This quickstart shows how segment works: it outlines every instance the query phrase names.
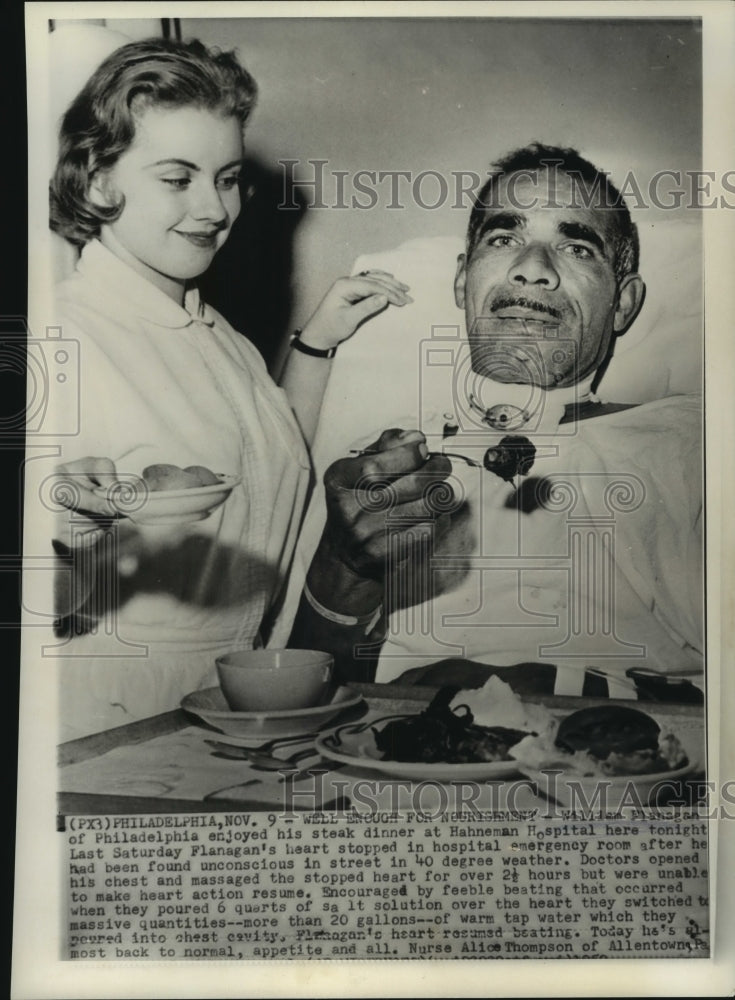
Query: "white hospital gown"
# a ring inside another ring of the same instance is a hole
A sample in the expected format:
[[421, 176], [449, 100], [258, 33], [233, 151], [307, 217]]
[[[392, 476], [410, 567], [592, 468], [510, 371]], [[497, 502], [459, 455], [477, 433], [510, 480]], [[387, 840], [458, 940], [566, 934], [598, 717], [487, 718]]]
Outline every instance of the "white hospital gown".
[[123, 520], [118, 525], [121, 555], [133, 555], [111, 571], [105, 615], [90, 622], [90, 632], [59, 641], [49, 654], [58, 659], [63, 739], [117, 725], [176, 707], [184, 694], [214, 679], [214, 658], [234, 645], [247, 648], [260, 641], [261, 626], [279, 599], [291, 559], [310, 477], [307, 452], [283, 391], [271, 381], [259, 352], [190, 289], [183, 309], [95, 241], [86, 246], [75, 274], [57, 288], [58, 319], [65, 339], [79, 340], [80, 376], [80, 434], [63, 440], [61, 462], [97, 455], [112, 458], [119, 473], [138, 475], [151, 464], [198, 465], [242, 478], [223, 505], [202, 521], [167, 528], [139, 526]]
[[[629, 667], [645, 667], [668, 674], [696, 676], [702, 670], [703, 620], [701, 545], [702, 484], [701, 437], [701, 399], [682, 395], [560, 426], [556, 433], [536, 439], [536, 459], [528, 475], [508, 484], [493, 473], [453, 459], [452, 483], [464, 505], [429, 561], [417, 568], [408, 587], [401, 573], [389, 598], [394, 606], [375, 679], [389, 681], [409, 668], [457, 656], [502, 666], [532, 661], [557, 665], [557, 693], [580, 694], [585, 665], [623, 674]], [[490, 431], [486, 442], [476, 431], [469, 437], [446, 440], [445, 447], [481, 461], [487, 445], [498, 440]]]

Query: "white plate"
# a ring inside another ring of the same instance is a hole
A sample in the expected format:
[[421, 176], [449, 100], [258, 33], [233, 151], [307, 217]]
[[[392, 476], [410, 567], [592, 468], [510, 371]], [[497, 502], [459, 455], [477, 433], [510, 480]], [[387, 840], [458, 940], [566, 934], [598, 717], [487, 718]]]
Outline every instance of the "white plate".
[[175, 490], [149, 491], [140, 477], [135, 477], [128, 481], [123, 477], [117, 482], [108, 487], [99, 487], [94, 493], [106, 499], [118, 513], [133, 522], [144, 525], [169, 525], [187, 523], [205, 519], [226, 500], [234, 487], [240, 483], [240, 476], [218, 475], [219, 483], [206, 486]]
[[316, 741], [317, 750], [326, 758], [341, 763], [377, 772], [388, 777], [420, 781], [431, 780], [444, 782], [472, 780], [482, 781], [493, 780], [502, 780], [521, 773], [517, 764], [514, 760], [494, 762], [460, 763], [440, 763], [406, 762], [382, 759], [382, 753], [376, 746], [372, 726], [403, 716], [382, 717], [366, 722], [348, 723], [329, 733], [321, 735]]
[[267, 739], [291, 736], [307, 735], [318, 731], [339, 714], [362, 703], [363, 699], [348, 687], [339, 687], [328, 704], [308, 708], [266, 712], [237, 712], [230, 710], [219, 686], [189, 693], [181, 702], [182, 709], [194, 714], [205, 722], [228, 735], [244, 738]]
[[666, 782], [675, 783], [681, 779], [704, 772], [703, 762], [705, 758], [703, 717], [687, 718], [666, 714], [666, 704], [654, 706], [637, 705], [657, 722], [663, 735], [670, 733], [677, 737], [688, 759], [686, 766], [656, 773], [621, 776], [587, 776], [565, 769], [558, 756], [549, 765], [539, 764], [535, 766], [518, 762], [519, 771], [537, 784], [539, 794], [567, 808], [585, 808], [585, 803], [592, 805], [596, 800], [600, 809], [600, 795], [605, 795], [604, 808], [611, 812], [619, 811], [621, 806], [655, 805], [657, 796], [666, 792], [676, 798], [675, 790], [664, 787]]
[[[518, 764], [518, 771], [534, 782], [540, 795], [556, 802], [564, 807], [584, 811], [590, 808], [604, 812], [615, 813], [625, 808], [635, 808], [639, 806], [656, 805], [658, 796], [665, 793], [676, 798], [677, 791], [668, 785], [702, 770], [701, 763], [691, 759], [687, 766], [674, 770], [642, 775], [589, 777], [561, 771], [559, 766], [540, 771]], [[665, 799], [658, 803], [664, 805]]]

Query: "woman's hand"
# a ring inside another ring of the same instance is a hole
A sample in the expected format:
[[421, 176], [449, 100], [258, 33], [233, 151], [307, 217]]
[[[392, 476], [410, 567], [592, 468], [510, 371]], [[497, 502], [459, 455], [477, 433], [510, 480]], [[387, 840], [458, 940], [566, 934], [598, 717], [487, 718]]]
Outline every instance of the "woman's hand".
[[93, 592], [96, 584], [100, 549], [98, 545], [112, 520], [119, 516], [105, 497], [94, 492], [101, 487], [108, 489], [117, 479], [115, 464], [108, 458], [88, 456], [75, 461], [59, 465], [56, 470], [57, 479], [54, 485], [53, 501], [73, 513], [68, 517], [59, 517], [52, 545], [59, 561], [54, 583], [55, 614], [59, 618], [64, 618], [83, 607]]
[[118, 478], [113, 460], [106, 458], [88, 456], [81, 459], [59, 465], [56, 470], [57, 476], [54, 492], [54, 500], [75, 513], [72, 526], [68, 520], [63, 527], [63, 537], [58, 540], [69, 548], [93, 544], [104, 528], [106, 522], [119, 516], [107, 499], [94, 491], [100, 488], [108, 489]]
[[339, 278], [331, 287], [302, 331], [300, 340], [307, 345], [319, 349], [334, 348], [353, 335], [359, 326], [366, 320], [386, 308], [388, 304], [402, 306], [414, 301], [407, 293], [408, 287], [387, 272], [380, 270], [371, 270], [355, 276]]
[[[301, 344], [322, 351], [329, 351], [348, 339], [365, 320], [387, 308], [388, 304], [403, 306], [413, 301], [406, 291], [408, 287], [387, 272], [372, 270], [355, 276], [339, 278], [329, 290], [312, 317], [300, 333]], [[292, 350], [287, 357], [279, 382], [285, 390], [300, 426], [305, 441], [309, 446], [314, 438], [331, 365], [326, 356], [311, 357], [300, 351]]]

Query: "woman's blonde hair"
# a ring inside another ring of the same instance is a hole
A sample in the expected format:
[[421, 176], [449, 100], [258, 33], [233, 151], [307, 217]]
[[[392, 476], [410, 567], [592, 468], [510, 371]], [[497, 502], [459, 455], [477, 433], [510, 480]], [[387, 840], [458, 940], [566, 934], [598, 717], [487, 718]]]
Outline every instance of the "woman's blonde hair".
[[116, 220], [122, 212], [123, 202], [111, 207], [98, 206], [89, 200], [90, 184], [96, 172], [111, 168], [134, 140], [137, 117], [150, 106], [175, 108], [193, 106], [210, 110], [224, 117], [235, 116], [244, 127], [255, 104], [258, 86], [233, 53], [210, 50], [198, 41], [182, 42], [160, 39], [129, 43], [115, 51], [100, 65], [64, 115], [60, 126], [58, 159], [50, 190], [50, 227], [78, 247], [99, 236], [101, 224]]

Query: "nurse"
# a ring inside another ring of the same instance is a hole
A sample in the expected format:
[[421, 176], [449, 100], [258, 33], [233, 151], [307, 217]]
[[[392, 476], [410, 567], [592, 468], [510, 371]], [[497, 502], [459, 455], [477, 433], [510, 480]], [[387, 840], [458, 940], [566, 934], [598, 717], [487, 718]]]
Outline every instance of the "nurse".
[[[288, 638], [271, 632], [302, 514], [309, 478], [307, 443], [314, 431], [333, 352], [366, 318], [389, 306], [409, 303], [406, 286], [382, 271], [336, 281], [293, 345], [279, 389], [269, 377], [259, 352], [201, 299], [195, 284], [226, 240], [240, 210], [239, 178], [243, 159], [243, 130], [256, 100], [256, 83], [231, 53], [211, 52], [202, 43], [157, 40], [125, 44], [102, 62], [62, 119], [58, 161], [51, 186], [51, 227], [82, 251], [74, 275], [57, 287], [57, 319], [65, 337], [80, 342], [80, 434], [62, 441], [62, 475], [73, 489], [56, 491], [68, 508], [53, 544], [62, 570], [57, 576], [57, 633], [61, 683], [62, 738], [83, 735], [170, 709], [211, 675], [215, 657], [228, 649]], [[241, 478], [225, 503], [205, 520], [165, 529], [148, 529], [114, 513], [99, 487], [155, 464], [205, 467]]]

